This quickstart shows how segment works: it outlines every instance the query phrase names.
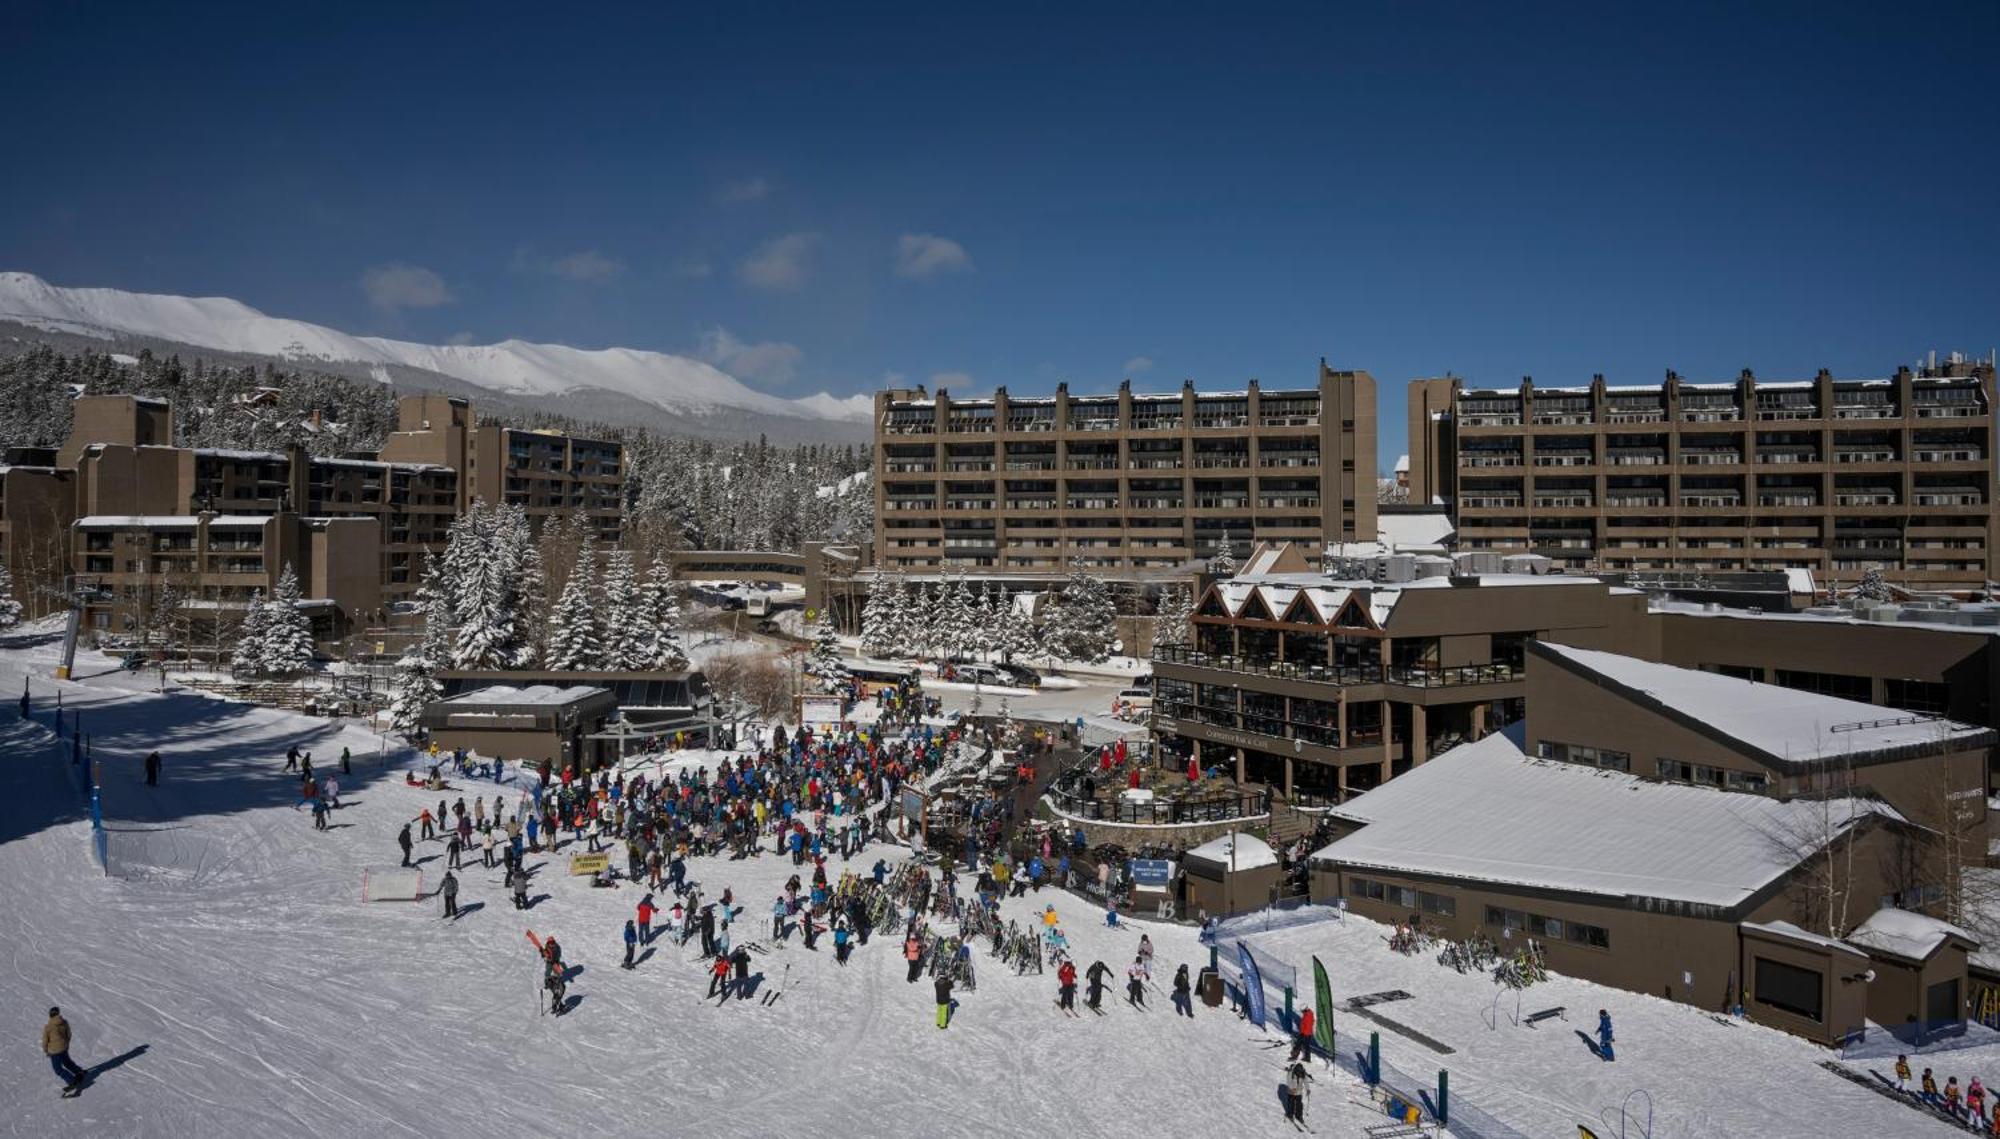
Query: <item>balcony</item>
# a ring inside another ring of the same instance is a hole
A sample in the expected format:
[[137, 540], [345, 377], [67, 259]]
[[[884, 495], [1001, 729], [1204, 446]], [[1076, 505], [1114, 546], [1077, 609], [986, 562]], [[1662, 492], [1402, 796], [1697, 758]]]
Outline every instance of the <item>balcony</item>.
[[1463, 507], [1478, 509], [1518, 509], [1522, 504], [1522, 498], [1518, 495], [1461, 495], [1460, 502]]
[[1984, 460], [1984, 451], [1976, 446], [1961, 446], [1917, 448], [1913, 450], [1914, 459], [1920, 463], [1969, 462], [1980, 462]]
[[1523, 455], [1518, 451], [1506, 452], [1469, 452], [1461, 453], [1459, 465], [1462, 468], [1500, 467], [1512, 467], [1521, 465]]
[[1742, 453], [1736, 450], [1707, 450], [1683, 449], [1680, 454], [1683, 465], [1740, 465], [1742, 461]]
[[1896, 505], [1898, 497], [1896, 490], [1885, 488], [1872, 488], [1870, 489], [1842, 490], [1836, 492], [1834, 499], [1837, 506], [1847, 507], [1890, 506]]
[[1815, 491], [1804, 490], [1788, 490], [1784, 491], [1760, 491], [1757, 497], [1757, 504], [1762, 507], [1814, 507], [1818, 505], [1818, 497]]
[[1588, 450], [1582, 451], [1537, 451], [1532, 464], [1537, 467], [1576, 467], [1592, 465], [1595, 456]]
[[893, 461], [885, 463], [884, 468], [885, 473], [934, 473], [938, 470], [935, 462], [911, 461]]
[[1585, 493], [1567, 493], [1563, 494], [1538, 494], [1534, 496], [1533, 504], [1536, 509], [1554, 509], [1587, 508], [1592, 506], [1592, 495]]
[[1607, 454], [1610, 465], [1619, 466], [1647, 466], [1666, 465], [1666, 454], [1664, 450], [1654, 449], [1610, 449]]
[[[1838, 448], [1834, 451], [1836, 462], [1840, 464], [1887, 463], [1896, 461], [1895, 450], [1891, 447], [1861, 448]], [[1917, 461], [1926, 461], [1923, 452], [1917, 452]]]

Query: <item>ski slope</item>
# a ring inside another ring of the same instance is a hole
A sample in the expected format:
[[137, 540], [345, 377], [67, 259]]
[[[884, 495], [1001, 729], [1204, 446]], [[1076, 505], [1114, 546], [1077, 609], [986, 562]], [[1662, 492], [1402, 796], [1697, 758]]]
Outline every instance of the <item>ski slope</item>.
[[[1149, 1012], [1125, 1007], [1115, 986], [1104, 1016], [1069, 1019], [1054, 1008], [1054, 973], [1016, 978], [980, 950], [978, 986], [939, 1032], [928, 978], [910, 986], [893, 935], [858, 948], [846, 968], [797, 944], [757, 955], [758, 993], [782, 992], [774, 1003], [706, 1001], [702, 964], [662, 939], [631, 973], [618, 969], [622, 928], [642, 890], [592, 890], [541, 855], [532, 912], [513, 911], [495, 872], [466, 864], [457, 923], [441, 920], [439, 901], [361, 904], [361, 870], [397, 862], [396, 830], [440, 795], [403, 787], [397, 754], [375, 765], [379, 740], [361, 727], [183, 694], [152, 695], [127, 673], [56, 685], [44, 643], [0, 650], [0, 696], [12, 701], [30, 672], [37, 697], [80, 709], [98, 759], [117, 878], [96, 871], [78, 794], [45, 725], [0, 712], [0, 930], [9, 954], [0, 989], [9, 1016], [0, 1133], [17, 1135], [316, 1136], [667, 1134], [1157, 1135], [1296, 1134], [1279, 1113], [1280, 1050], [1226, 1008], [1175, 1018], [1159, 991]], [[1444, 1060], [1384, 1030], [1384, 1058], [1426, 1081], [1450, 1067], [1455, 1098], [1478, 1105], [1528, 1136], [1567, 1136], [1602, 1119], [1635, 1086], [1658, 1099], [1654, 1136], [1944, 1134], [1915, 1113], [1819, 1072], [1820, 1050], [1760, 1027], [1719, 1025], [1684, 1007], [1562, 979], [1531, 989], [1527, 1004], [1568, 1004], [1570, 1025], [1485, 1027], [1493, 983], [1388, 952], [1379, 926], [1354, 919], [1249, 935], [1262, 952], [1304, 967], [1319, 953], [1342, 996], [1401, 986], [1416, 996], [1381, 1010], [1460, 1049]], [[1083, 965], [1101, 958], [1121, 981], [1142, 929], [1157, 945], [1156, 984], [1166, 990], [1176, 964], [1207, 962], [1193, 929], [1149, 922], [1111, 931], [1080, 897], [1050, 890], [1004, 903], [1022, 921], [1053, 902]], [[753, 860], [694, 859], [689, 869], [711, 899], [729, 886], [746, 909], [734, 936], [769, 942], [769, 905], [794, 867], [772, 853]], [[294, 808], [282, 753], [295, 742], [326, 771], [346, 745], [357, 759], [329, 833]], [[1385, 1120], [1351, 1078], [1320, 1066], [1308, 1117], [1317, 1135], [1359, 1136]], [[74, 1058], [88, 1068], [123, 1057], [76, 1100], [65, 1100], [34, 1043], [47, 1005], [59, 1003], [75, 1028]], [[569, 1015], [545, 1016], [526, 929], [557, 936], [579, 965]], [[1620, 1062], [1602, 1065], [1570, 1034], [1602, 1005], [1618, 1020]], [[139, 760], [154, 746], [166, 757], [162, 787], [143, 787]], [[1372, 1026], [1345, 1012], [1336, 1017], [1344, 1047], [1363, 1040]], [[441, 876], [443, 845], [419, 842], [427, 884]], [[900, 848], [871, 847], [853, 868], [902, 859]]]

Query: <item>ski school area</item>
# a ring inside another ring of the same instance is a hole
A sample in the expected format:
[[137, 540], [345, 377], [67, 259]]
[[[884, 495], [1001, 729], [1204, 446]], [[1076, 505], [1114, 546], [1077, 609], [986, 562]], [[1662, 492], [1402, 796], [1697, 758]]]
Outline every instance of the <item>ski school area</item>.
[[[1298, 1134], [1349, 1136], [1786, 1136], [1950, 1134], [1944, 1122], [1832, 1071], [1828, 1051], [1780, 1032], [1557, 975], [1515, 990], [1391, 946], [1395, 930], [1327, 906], [1241, 915], [1211, 929], [1118, 915], [1053, 884], [981, 907], [977, 871], [925, 862], [874, 824], [857, 852], [833, 815], [819, 851], [828, 887], [815, 916], [811, 836], [796, 856], [765, 823], [748, 843], [712, 830], [713, 848], [632, 880], [622, 844], [544, 831], [523, 857], [525, 908], [476, 835], [453, 872], [456, 916], [446, 916], [447, 827], [423, 839], [421, 815], [461, 799], [515, 814], [538, 777], [509, 763], [502, 781], [423, 787], [430, 763], [361, 726], [179, 692], [151, 693], [116, 673], [57, 683], [34, 651], [0, 645], [0, 920], [11, 960], [0, 985], [11, 1026], [0, 1074], [4, 1135], [462, 1136], [660, 1132], [721, 1136], [892, 1131], [929, 1136]], [[47, 1008], [60, 1006], [87, 1082], [71, 1100], [37, 1048]], [[339, 783], [340, 805], [317, 827], [285, 758], [294, 747]], [[1318, 1037], [1296, 1082], [1288, 1062], [1308, 1008]], [[1055, 943], [1078, 974], [1074, 1009], [1064, 1009]], [[1599, 1010], [1615, 1025], [1615, 1059], [1602, 1053]], [[560, 945], [560, 992], [550, 990], [549, 941]], [[1302, 1121], [1286, 1118], [1292, 1082], [1304, 1089]], [[650, 895], [649, 933], [625, 940]], [[922, 914], [915, 966], [904, 934]], [[158, 785], [147, 784], [145, 757], [159, 752]], [[653, 769], [677, 782], [689, 762]], [[398, 841], [413, 828], [408, 872]], [[1185, 965], [1190, 999], [1173, 999]]]

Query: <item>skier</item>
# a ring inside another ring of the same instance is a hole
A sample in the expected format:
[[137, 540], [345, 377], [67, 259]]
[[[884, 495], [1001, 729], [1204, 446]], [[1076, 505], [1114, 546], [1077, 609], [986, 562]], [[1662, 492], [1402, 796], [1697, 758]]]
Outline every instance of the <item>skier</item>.
[[1295, 1062], [1291, 1065], [1286, 1083], [1286, 1116], [1299, 1130], [1305, 1130], [1305, 1104], [1312, 1078], [1302, 1063]]
[[1132, 1004], [1135, 1008], [1144, 1009], [1143, 967], [1139, 958], [1135, 957], [1133, 964], [1128, 967], [1128, 1003]]
[[528, 882], [528, 875], [524, 868], [517, 867], [509, 872], [509, 879], [512, 889], [513, 903], [516, 910], [525, 910], [529, 908], [527, 896]]
[[1920, 1086], [1920, 1098], [1925, 1104], [1935, 1107], [1940, 1103], [1937, 1086], [1931, 1069], [1927, 1067], [1923, 1070]]
[[71, 1027], [61, 1015], [59, 1007], [51, 1007], [42, 1034], [42, 1047], [55, 1073], [65, 1081], [64, 1097], [73, 1097], [80, 1093], [87, 1077], [86, 1072], [73, 1062], [69, 1055], [71, 1043]]
[[730, 968], [730, 962], [726, 956], [718, 954], [714, 958], [710, 967], [711, 979], [708, 996], [720, 996], [719, 1004], [725, 1002], [729, 992], [727, 980]]
[[348, 747], [343, 747], [341, 758], [341, 771], [342, 775], [351, 774], [351, 751]]
[[643, 897], [637, 908], [637, 930], [641, 944], [649, 944], [652, 938], [651, 925], [653, 918], [658, 912], [654, 904], [652, 895], [649, 893]]
[[1074, 1006], [1077, 983], [1077, 973], [1073, 963], [1065, 958], [1057, 972], [1059, 987], [1059, 1008], [1073, 1016], [1076, 1015]]
[[566, 990], [565, 971], [558, 961], [551, 960], [547, 966], [544, 984], [550, 994], [551, 1002], [551, 1014], [561, 1016], [565, 1010], [565, 998]]
[[1311, 1058], [1315, 1015], [1312, 1008], [1302, 1010], [1297, 1020], [1296, 1031], [1289, 1058], [1293, 1061]]
[[443, 916], [449, 918], [456, 918], [458, 914], [457, 898], [459, 887], [459, 881], [448, 869], [441, 883], [440, 892], [442, 896], [444, 909]]
[[482, 846], [483, 864], [485, 868], [492, 868], [494, 864], [494, 853], [497, 843], [497, 828], [488, 827], [485, 832], [482, 839]]
[[330, 777], [323, 783], [322, 796], [326, 801], [328, 810], [331, 811], [340, 809], [339, 794], [339, 784], [337, 779]]
[[937, 1005], [936, 1023], [940, 1030], [947, 1028], [951, 1015], [953, 1001], [952, 996], [953, 980], [947, 975], [938, 978], [934, 986]]
[[837, 964], [842, 966], [846, 965], [850, 947], [851, 934], [845, 917], [835, 918], [833, 932]]
[[455, 870], [461, 867], [461, 847], [460, 840], [456, 832], [452, 832], [447, 845], [447, 870]]
[[922, 956], [922, 944], [917, 934], [913, 931], [905, 939], [903, 950], [908, 966], [907, 983], [915, 983], [920, 975]]
[[788, 907], [783, 895], [778, 895], [775, 900], [772, 909], [772, 916], [773, 920], [772, 933], [773, 940], [783, 943]]
[[1615, 1059], [1613, 1048], [1614, 1037], [1611, 1019], [1607, 1010], [1600, 1009], [1597, 1031], [1599, 1042], [1600, 1058], [1606, 1062], [1611, 1062]]
[[324, 831], [328, 829], [327, 820], [327, 804], [323, 798], [315, 797], [312, 801], [311, 813], [314, 829]]
[[634, 967], [634, 953], [639, 940], [639, 936], [635, 922], [629, 919], [625, 923], [623, 934], [625, 949], [622, 967], [629, 970]]
[[297, 771], [301, 754], [297, 746], [293, 744], [286, 753], [286, 763], [284, 771]]
[[425, 807], [415, 821], [420, 824], [422, 840], [428, 841], [435, 838], [434, 816], [428, 807]]
[[1145, 980], [1151, 981], [1151, 967], [1154, 954], [1154, 948], [1150, 940], [1150, 935], [1142, 933], [1142, 937], [1138, 949], [1138, 957]]
[[1095, 1012], [1101, 1011], [1100, 1005], [1105, 986], [1105, 982], [1109, 975], [1109, 968], [1099, 959], [1085, 972], [1089, 987], [1086, 996], [1086, 1004]]
[[161, 757], [159, 752], [156, 750], [149, 753], [145, 759], [145, 783], [150, 786], [157, 786], [161, 763]]
[[1184, 962], [1179, 967], [1174, 978], [1172, 1004], [1179, 1014], [1192, 1018], [1191, 990], [1188, 967]]
[[409, 824], [405, 823], [402, 827], [397, 840], [402, 853], [402, 860], [401, 865], [406, 868], [411, 866], [410, 857], [412, 850], [412, 838]]
[[1908, 1083], [1911, 1077], [1911, 1070], [1905, 1054], [1899, 1054], [1894, 1067], [1896, 1091], [1908, 1094]]
[[739, 1000], [749, 995], [749, 966], [752, 958], [746, 947], [738, 946], [729, 957], [734, 969], [734, 981]]
[[702, 952], [704, 956], [712, 956], [716, 954], [715, 944], [716, 926], [712, 904], [701, 909], [698, 922], [701, 939]]

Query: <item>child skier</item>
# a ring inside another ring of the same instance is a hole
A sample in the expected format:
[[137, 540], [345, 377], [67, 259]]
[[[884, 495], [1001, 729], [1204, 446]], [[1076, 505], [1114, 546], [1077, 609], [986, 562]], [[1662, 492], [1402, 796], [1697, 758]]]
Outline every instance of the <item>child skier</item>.
[[1598, 1026], [1599, 1050], [1601, 1058], [1606, 1062], [1611, 1062], [1615, 1059], [1613, 1048], [1614, 1037], [1611, 1019], [1607, 1010], [1600, 1009]]

